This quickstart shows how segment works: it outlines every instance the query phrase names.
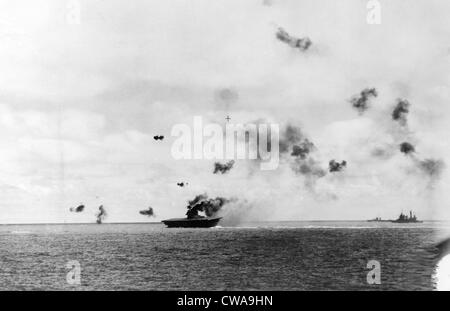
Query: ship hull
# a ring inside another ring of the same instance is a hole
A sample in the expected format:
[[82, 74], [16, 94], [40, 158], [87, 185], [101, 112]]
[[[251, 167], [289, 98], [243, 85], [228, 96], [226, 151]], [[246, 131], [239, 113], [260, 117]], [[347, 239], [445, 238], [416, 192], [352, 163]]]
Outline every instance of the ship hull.
[[208, 228], [213, 227], [217, 225], [221, 218], [221, 217], [212, 218], [206, 217], [204, 218], [195, 218], [191, 219], [185, 218], [171, 219], [161, 221], [169, 228]]
[[393, 223], [421, 223], [424, 221], [409, 221], [395, 220], [390, 221]]

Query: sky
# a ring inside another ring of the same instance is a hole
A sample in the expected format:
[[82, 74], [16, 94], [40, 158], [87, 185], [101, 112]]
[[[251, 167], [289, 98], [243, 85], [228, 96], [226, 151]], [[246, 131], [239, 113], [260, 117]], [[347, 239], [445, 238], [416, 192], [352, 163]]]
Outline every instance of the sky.
[[[331, 1], [322, 0], [282, 1], [277, 0], [219, 1], [196, 0], [186, 1], [62, 0], [6, 1], [0, 0], [0, 223], [63, 222], [94, 222], [98, 205], [103, 204], [108, 212], [107, 222], [154, 221], [184, 215], [187, 201], [199, 193], [236, 198], [223, 211], [232, 223], [248, 220], [294, 220], [394, 218], [402, 211], [414, 210], [421, 219], [449, 219], [450, 187], [448, 170], [444, 167], [437, 177], [428, 175], [420, 168], [420, 161], [432, 158], [449, 164], [450, 145], [448, 141], [450, 86], [450, 29], [447, 14], [450, 3], [443, 0], [381, 1], [381, 24], [367, 24], [367, 0]], [[345, 171], [312, 180], [295, 172], [293, 159], [284, 155], [277, 171], [259, 172], [249, 161], [239, 161], [227, 175], [212, 174], [214, 160], [175, 160], [169, 151], [175, 138], [169, 135], [174, 124], [192, 124], [194, 116], [201, 116], [205, 121], [224, 124], [228, 114], [234, 122], [246, 123], [261, 120], [279, 124], [282, 130], [287, 124], [296, 125], [315, 145], [314, 159], [325, 170], [330, 159], [347, 160]], [[303, 52], [279, 41], [275, 35], [279, 26], [293, 35], [312, 39], [312, 47]], [[350, 99], [368, 87], [375, 87], [378, 93], [362, 116], [350, 105]], [[391, 114], [398, 98], [407, 99], [411, 105], [406, 127], [392, 121]], [[398, 152], [398, 144], [406, 140], [414, 144], [416, 152], [412, 157]], [[68, 209], [82, 203], [87, 206], [83, 213], [71, 213]], [[153, 206], [156, 217], [148, 218], [138, 212]], [[166, 135], [164, 141], [154, 141], [153, 135]], [[175, 184], [182, 181], [189, 182], [182, 189]], [[374, 151], [382, 149], [384, 156], [374, 156]]]

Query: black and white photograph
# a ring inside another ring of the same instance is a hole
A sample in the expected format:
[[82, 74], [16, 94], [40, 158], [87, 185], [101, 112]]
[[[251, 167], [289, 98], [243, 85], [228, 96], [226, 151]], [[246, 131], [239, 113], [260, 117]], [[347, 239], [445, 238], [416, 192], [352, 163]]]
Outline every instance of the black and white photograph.
[[0, 291], [127, 291], [176, 293], [166, 304], [181, 308], [276, 307], [278, 292], [329, 291], [449, 291], [450, 287], [450, 1], [439, 0], [0, 0]]

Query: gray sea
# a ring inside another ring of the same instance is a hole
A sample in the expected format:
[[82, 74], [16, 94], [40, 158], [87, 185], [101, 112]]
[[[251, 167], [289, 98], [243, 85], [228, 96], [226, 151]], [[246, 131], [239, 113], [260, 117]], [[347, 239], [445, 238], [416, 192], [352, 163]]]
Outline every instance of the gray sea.
[[[220, 227], [205, 229], [169, 229], [160, 224], [112, 224], [0, 225], [0, 290], [7, 290], [434, 290], [433, 276], [436, 260], [436, 223], [406, 224], [355, 222], [269, 222], [263, 223], [251, 223], [237, 227]], [[367, 275], [370, 269], [366, 265], [371, 259], [380, 262], [380, 284], [368, 284]], [[75, 272], [67, 262], [79, 262], [80, 284], [67, 281], [67, 274]]]

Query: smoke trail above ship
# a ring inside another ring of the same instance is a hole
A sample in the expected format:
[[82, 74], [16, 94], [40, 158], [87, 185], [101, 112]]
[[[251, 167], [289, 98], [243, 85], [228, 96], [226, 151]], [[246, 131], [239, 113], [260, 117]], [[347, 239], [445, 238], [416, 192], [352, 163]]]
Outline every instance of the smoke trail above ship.
[[186, 215], [189, 218], [197, 217], [199, 212], [204, 212], [206, 216], [210, 217], [215, 215], [221, 210], [223, 206], [232, 200], [222, 197], [209, 198], [207, 194], [199, 194], [193, 199], [188, 202], [187, 211]]

